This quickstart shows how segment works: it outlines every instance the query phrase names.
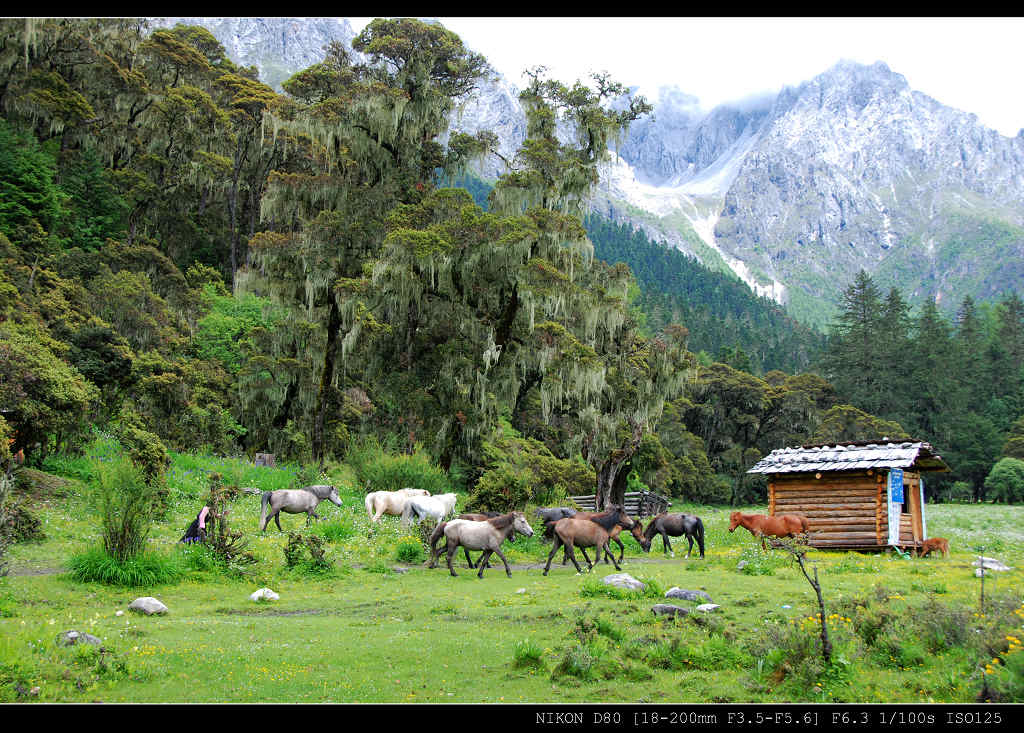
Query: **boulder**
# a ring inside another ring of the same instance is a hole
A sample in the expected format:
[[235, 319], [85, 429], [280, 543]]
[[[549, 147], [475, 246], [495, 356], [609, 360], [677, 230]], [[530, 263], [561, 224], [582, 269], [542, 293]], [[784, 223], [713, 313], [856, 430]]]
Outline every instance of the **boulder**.
[[673, 587], [665, 593], [665, 598], [676, 598], [684, 600], [693, 601], [703, 600], [711, 602], [711, 598], [706, 592], [698, 590], [689, 590], [681, 589], [677, 587]]
[[708, 613], [716, 609], [720, 608], [720, 604], [708, 603], [704, 603], [706, 604], [701, 604], [696, 607], [696, 610]]
[[980, 576], [980, 571], [983, 566], [987, 572], [989, 570], [999, 572], [1003, 572], [1011, 570], [1012, 568], [995, 559], [982, 556], [980, 560], [976, 560], [972, 562], [972, 565], [977, 568], [976, 575]]
[[56, 641], [58, 645], [65, 646], [71, 646], [80, 643], [85, 643], [95, 645], [102, 645], [101, 639], [88, 633], [79, 632], [74, 630], [70, 630], [58, 635]]
[[151, 597], [141, 597], [134, 600], [128, 607], [130, 610], [147, 615], [161, 614], [166, 614], [169, 609], [162, 602], [155, 598]]
[[643, 591], [647, 586], [627, 573], [610, 574], [603, 578], [602, 582], [615, 587], [628, 590]]
[[687, 615], [689, 613], [689, 609], [673, 605], [665, 604], [657, 604], [652, 607], [652, 611], [655, 616], [666, 616], [679, 617]]
[[280, 595], [268, 588], [264, 587], [256, 591], [249, 596], [250, 600], [256, 602], [264, 601], [279, 600]]

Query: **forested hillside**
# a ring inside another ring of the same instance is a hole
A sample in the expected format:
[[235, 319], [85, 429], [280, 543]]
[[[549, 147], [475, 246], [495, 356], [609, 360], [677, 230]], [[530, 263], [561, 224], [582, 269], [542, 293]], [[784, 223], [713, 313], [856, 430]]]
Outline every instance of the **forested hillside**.
[[[536, 73], [520, 98], [529, 112], [527, 139], [482, 208], [464, 188], [444, 186], [497, 147], [493, 134], [446, 136], [449, 113], [486, 69], [486, 61], [443, 27], [406, 19], [373, 21], [352, 41], [365, 63], [333, 44], [321, 62], [288, 78], [280, 95], [230, 60], [208, 30], [181, 26], [144, 34], [141, 21], [126, 19], [4, 19], [0, 24], [0, 427], [7, 454], [37, 464], [52, 453], [75, 453], [97, 430], [112, 435], [148, 465], [158, 465], [165, 449], [252, 456], [257, 450], [320, 466], [376, 444], [389, 453], [424, 453], [482, 508], [505, 508], [542, 494], [553, 499], [592, 488], [604, 503], [636, 485], [703, 502], [740, 503], [763, 496], [763, 479], [745, 476], [746, 469], [773, 448], [803, 443], [910, 435], [933, 442], [955, 469], [937, 488], [967, 481], [967, 494], [982, 499], [991, 466], [1003, 455], [1019, 458], [1022, 360], [1006, 334], [1021, 323], [1013, 299], [993, 306], [975, 348], [948, 349], [925, 318], [911, 342], [883, 340], [901, 332], [871, 320], [875, 362], [855, 361], [846, 320], [836, 332], [822, 376], [810, 370], [817, 339], [729, 279], [712, 274], [630, 230], [582, 216], [612, 138], [650, 111], [646, 101], [604, 76], [568, 85]], [[980, 435], [964, 412], [950, 411], [946, 378], [970, 381], [971, 369], [987, 370], [984, 449], [958, 466], [961, 446]], [[926, 354], [907, 350], [914, 340], [938, 350], [911, 382], [891, 381], [892, 399], [856, 382], [857, 370], [879, 375], [878, 360], [922, 368]], [[578, 132], [571, 145], [559, 140], [559, 125]]]

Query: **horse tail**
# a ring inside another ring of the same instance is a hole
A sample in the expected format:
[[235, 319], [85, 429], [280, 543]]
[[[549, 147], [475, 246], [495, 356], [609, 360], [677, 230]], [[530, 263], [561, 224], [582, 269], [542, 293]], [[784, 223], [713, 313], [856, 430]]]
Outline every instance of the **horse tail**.
[[801, 528], [803, 533], [807, 533], [809, 530], [809, 523], [808, 519], [804, 516], [800, 514], [800, 520]]
[[701, 557], [703, 557], [705, 548], [704, 544], [705, 530], [702, 521], [699, 517], [696, 517], [697, 533], [697, 539]]
[[430, 540], [430, 547], [433, 553], [436, 549], [436, 544], [440, 538], [444, 536], [444, 532], [447, 522], [439, 522], [431, 533]]
[[374, 515], [374, 511], [371, 505], [372, 503], [371, 498], [373, 493], [365, 495], [364, 504], [366, 509], [368, 513], [368, 517], [372, 520]]
[[263, 491], [261, 498], [261, 527], [263, 526], [267, 516], [267, 509], [271, 498], [272, 492], [268, 491]]

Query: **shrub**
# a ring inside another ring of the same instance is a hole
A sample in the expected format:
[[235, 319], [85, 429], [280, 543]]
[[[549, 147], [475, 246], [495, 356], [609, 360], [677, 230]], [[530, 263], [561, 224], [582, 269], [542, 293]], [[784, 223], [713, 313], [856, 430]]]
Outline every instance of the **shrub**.
[[142, 552], [153, 521], [157, 495], [156, 489], [144, 480], [142, 472], [125, 458], [116, 458], [109, 462], [97, 462], [94, 467], [94, 498], [102, 518], [103, 543], [106, 554], [121, 561], [126, 561]]
[[326, 559], [323, 544], [323, 540], [319, 535], [308, 534], [304, 535], [296, 532], [288, 532], [288, 543], [283, 550], [285, 559], [285, 566], [289, 569], [312, 575], [325, 575], [331, 573], [334, 569], [332, 563]]
[[413, 537], [403, 537], [398, 541], [395, 551], [395, 558], [398, 562], [409, 563], [417, 563], [425, 560], [425, 552], [423, 544], [419, 538]]
[[46, 538], [41, 521], [27, 509], [23, 503], [10, 505], [7, 511], [7, 518], [4, 527], [0, 527], [0, 532], [7, 531], [13, 543], [26, 542], [40, 542]]
[[352, 467], [360, 484], [367, 487], [372, 491], [382, 490], [393, 491], [408, 487], [428, 490], [433, 494], [450, 492], [450, 484], [444, 471], [434, 463], [428, 454], [418, 449], [411, 455], [397, 455], [386, 452], [375, 439], [368, 439], [350, 447], [346, 455], [346, 462]]
[[984, 485], [987, 496], [993, 500], [1008, 503], [1019, 503], [1024, 502], [1024, 461], [1010, 457], [1005, 457], [998, 461], [993, 467], [985, 480]]
[[775, 554], [770, 551], [765, 552], [756, 546], [748, 546], [743, 549], [740, 560], [747, 562], [740, 572], [746, 575], [774, 575], [775, 570], [788, 564], [787, 558]]
[[76, 581], [84, 583], [97, 582], [109, 585], [134, 587], [176, 583], [182, 578], [188, 568], [183, 557], [177, 554], [164, 555], [157, 553], [138, 553], [126, 559], [121, 559], [100, 548], [96, 548], [71, 557], [69, 564], [72, 578]]
[[1024, 702], [1024, 650], [1018, 637], [1008, 637], [1010, 644], [1009, 650], [1000, 658], [1000, 663], [987, 665], [985, 671], [987, 687], [990, 701], [1001, 703], [1017, 703]]
[[586, 645], [576, 644], [567, 650], [552, 672], [552, 679], [564, 676], [571, 676], [586, 681], [594, 679], [596, 675], [595, 667], [597, 660]]
[[487, 471], [479, 478], [466, 504], [466, 511], [490, 511], [509, 512], [524, 507], [531, 496], [527, 477], [506, 463]]

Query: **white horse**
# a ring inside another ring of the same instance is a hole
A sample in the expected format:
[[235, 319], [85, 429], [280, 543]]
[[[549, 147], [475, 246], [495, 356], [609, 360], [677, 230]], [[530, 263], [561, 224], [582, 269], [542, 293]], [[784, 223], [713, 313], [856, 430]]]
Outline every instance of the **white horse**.
[[510, 567], [500, 548], [505, 539], [514, 531], [532, 537], [533, 531], [522, 512], [516, 511], [508, 514], [482, 521], [470, 521], [454, 520], [447, 523], [444, 532], [447, 539], [447, 563], [451, 576], [458, 576], [451, 563], [458, 547], [475, 550], [484, 550], [479, 562], [478, 578], [482, 578], [484, 569], [491, 554], [496, 553], [503, 562], [508, 576], [511, 577]]
[[425, 518], [431, 518], [437, 521], [441, 521], [454, 512], [457, 496], [454, 492], [426, 497], [409, 497], [401, 514], [403, 526], [409, 526], [414, 519], [418, 524]]
[[384, 514], [395, 516], [401, 516], [407, 500], [411, 497], [430, 497], [430, 491], [419, 489], [405, 488], [397, 491], [378, 491], [369, 493], [365, 498], [365, 505], [370, 519], [375, 523], [379, 521], [380, 517]]

